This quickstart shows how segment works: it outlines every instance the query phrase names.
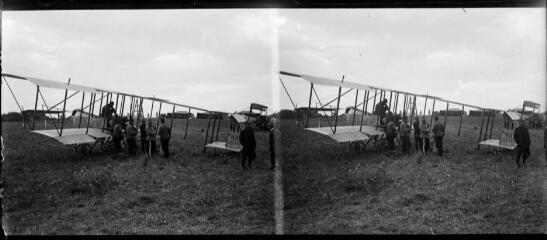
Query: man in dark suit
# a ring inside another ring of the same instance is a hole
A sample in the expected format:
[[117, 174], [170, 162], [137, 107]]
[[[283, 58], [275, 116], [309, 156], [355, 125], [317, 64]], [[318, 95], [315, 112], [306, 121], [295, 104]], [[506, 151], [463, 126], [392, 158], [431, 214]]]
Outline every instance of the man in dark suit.
[[414, 136], [414, 144], [417, 151], [421, 151], [422, 147], [422, 142], [420, 136], [420, 125], [418, 117], [416, 117], [413, 122]]
[[[516, 149], [517, 153], [516, 161], [517, 165], [518, 168], [526, 166], [525, 165], [526, 159], [529, 157], [530, 153], [530, 141], [529, 132], [525, 125], [524, 121], [520, 120], [517, 128], [515, 128], [513, 134], [513, 138], [514, 140], [517, 145]], [[522, 164], [520, 164], [520, 158], [521, 154], [523, 158]]]
[[546, 164], [547, 162], [547, 126], [545, 126], [544, 129], [544, 142], [545, 156]]
[[246, 167], [245, 164], [245, 160], [248, 159], [248, 165], [249, 169], [251, 168], [251, 164], [254, 159], [255, 159], [256, 155], [255, 150], [256, 146], [256, 142], [253, 128], [251, 127], [249, 123], [245, 123], [245, 129], [242, 130], [239, 135], [239, 140], [242, 146], [243, 146], [242, 153], [242, 159], [241, 161], [242, 167], [245, 171]]
[[394, 121], [393, 117], [389, 116], [387, 119], [386, 135], [386, 139], [388, 143], [388, 147], [389, 151], [391, 151], [395, 150], [395, 143], [394, 141], [396, 137], [397, 133], [396, 124]]
[[112, 120], [113, 122], [113, 114], [116, 118], [117, 116], [116, 110], [114, 107], [114, 103], [112, 100], [111, 102], [107, 104], [104, 106], [103, 107], [100, 113], [100, 116], [106, 118], [107, 126], [108, 127], [112, 127], [113, 125]]
[[445, 132], [445, 128], [443, 124], [441, 122], [440, 124], [439, 118], [438, 116], [434, 116], [434, 119], [435, 121], [433, 125], [432, 130], [434, 136], [435, 146], [436, 147], [438, 152], [436, 153], [440, 156], [443, 156], [443, 145], [442, 141], [444, 137]]
[[381, 125], [383, 125], [387, 123], [387, 122], [384, 121], [384, 118], [386, 114], [386, 111], [389, 111], [390, 109], [387, 103], [388, 101], [389, 100], [385, 99], [384, 100], [376, 104], [375, 108], [376, 114], [378, 114], [380, 117]]
[[279, 148], [278, 144], [279, 144], [280, 131], [279, 131], [277, 119], [273, 118], [272, 117], [271, 124], [272, 122], [272, 127], [270, 130], [269, 139], [270, 149], [269, 147], [270, 155], [270, 170], [274, 170], [275, 168], [275, 160], [276, 156], [276, 152], [279, 152]]

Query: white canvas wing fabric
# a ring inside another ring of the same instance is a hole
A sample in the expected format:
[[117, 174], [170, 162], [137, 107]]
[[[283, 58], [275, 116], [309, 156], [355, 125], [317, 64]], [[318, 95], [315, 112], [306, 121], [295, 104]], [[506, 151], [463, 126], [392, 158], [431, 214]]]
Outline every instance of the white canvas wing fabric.
[[60, 82], [53, 81], [30, 77], [26, 77], [27, 80], [39, 86], [49, 88], [64, 89], [93, 93], [101, 93], [95, 88], [93, 88], [76, 84], [68, 84]]
[[336, 80], [327, 78], [311, 76], [309, 75], [302, 75], [302, 79], [303, 78], [315, 84], [328, 86], [339, 87], [340, 87], [363, 90], [373, 90], [372, 88], [366, 85], [350, 82], [343, 82]]

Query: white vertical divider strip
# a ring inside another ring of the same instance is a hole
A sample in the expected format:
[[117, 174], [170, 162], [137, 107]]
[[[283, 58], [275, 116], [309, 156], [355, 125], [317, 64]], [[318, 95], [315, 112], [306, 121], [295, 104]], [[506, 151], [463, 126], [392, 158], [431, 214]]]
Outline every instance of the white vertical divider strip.
[[[272, 112], [280, 110], [280, 93], [281, 95], [280, 83], [278, 80], [280, 67], [279, 60], [279, 26], [283, 23], [283, 19], [279, 17], [279, 9], [272, 9], [270, 13], [270, 22], [272, 27], [270, 44], [271, 68], [270, 85], [272, 101]], [[284, 201], [282, 179], [282, 171], [280, 159], [278, 154], [276, 154], [274, 177], [274, 206], [275, 228], [275, 234], [280, 235], [284, 233]], [[274, 144], [276, 148], [280, 148], [280, 136], [276, 136]]]

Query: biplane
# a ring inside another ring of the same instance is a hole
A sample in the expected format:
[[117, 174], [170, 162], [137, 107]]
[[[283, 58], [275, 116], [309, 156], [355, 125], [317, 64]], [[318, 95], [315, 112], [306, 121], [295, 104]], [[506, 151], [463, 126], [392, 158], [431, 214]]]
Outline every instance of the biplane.
[[248, 115], [248, 120], [256, 130], [269, 130], [269, 121], [267, 115], [267, 111], [268, 107], [264, 105], [256, 103], [251, 103], [250, 106], [249, 112], [244, 115]]
[[228, 132], [227, 138], [226, 142], [218, 141], [218, 135], [220, 131], [221, 126], [221, 122], [225, 114], [216, 112], [211, 114], [208, 121], [208, 129], [212, 119], [213, 120], [212, 125], [213, 127], [210, 135], [209, 134], [209, 130], [206, 131], [205, 144], [203, 151], [204, 154], [207, 148], [209, 148], [238, 153], [242, 151], [243, 147], [239, 141], [239, 134], [231, 127], [231, 132]]
[[524, 120], [527, 124], [529, 126], [533, 127], [537, 127], [541, 125], [541, 120], [540, 116], [539, 111], [540, 104], [530, 101], [524, 101], [522, 107], [523, 108], [517, 108], [511, 109], [505, 112], [504, 113], [504, 127], [507, 129], [513, 129], [516, 127], [519, 120]]
[[244, 111], [236, 112], [230, 115], [230, 129], [233, 131], [239, 132], [245, 123], [250, 123], [252, 127], [256, 130], [269, 130], [269, 123], [267, 115], [267, 106], [261, 104], [255, 103], [251, 103], [250, 106], [249, 111]]
[[304, 126], [305, 121], [304, 118], [310, 118], [314, 116], [316, 117], [316, 120], [319, 126], [321, 125], [320, 116], [321, 114], [333, 117], [336, 112], [336, 109], [332, 107], [326, 107], [320, 108], [316, 106], [317, 107], [312, 107], [308, 108], [304, 107], [297, 107], [293, 110], [296, 112], [296, 123], [297, 127]]
[[[267, 120], [267, 106], [256, 103], [251, 103], [248, 112], [242, 111], [238, 113], [229, 114], [230, 126], [230, 132], [228, 132], [226, 142], [218, 141], [218, 133], [220, 130], [220, 124], [225, 114], [215, 113], [217, 114], [212, 114], [210, 119], [213, 119], [211, 137], [207, 145], [207, 139], [204, 151], [204, 153], [206, 148], [210, 148], [220, 150], [237, 153], [241, 152], [243, 148], [239, 141], [239, 133], [245, 123], [250, 123], [252, 127], [258, 130], [268, 129], [267, 127], [269, 123]], [[209, 135], [207, 131], [206, 136]], [[218, 127], [214, 127], [218, 124]], [[215, 134], [215, 128], [217, 132]]]
[[[85, 153], [92, 151], [98, 144], [101, 148], [111, 140], [111, 130], [108, 126], [106, 117], [100, 117], [100, 109], [104, 103], [113, 102], [115, 97], [115, 115], [128, 117], [136, 120], [137, 127], [141, 121], [147, 121], [142, 104], [146, 100], [151, 101], [151, 108], [148, 117], [148, 121], [152, 120], [154, 104], [159, 103], [157, 114], [156, 130], [158, 128], [163, 104], [172, 106], [171, 117], [175, 114], [176, 107], [187, 108], [190, 115], [192, 110], [204, 112], [208, 115], [209, 121], [217, 115], [221, 112], [185, 105], [154, 97], [148, 97], [116, 91], [91, 87], [70, 83], [70, 79], [67, 83], [5, 73], [2, 74], [3, 79], [19, 109], [23, 114], [23, 120], [32, 132], [49, 137], [66, 146], [70, 146]], [[8, 82], [7, 78], [28, 82], [36, 86], [34, 110], [24, 110], [17, 99], [13, 90]], [[42, 93], [44, 88], [64, 90], [64, 96], [63, 100], [51, 106], [48, 105]], [[54, 129], [36, 129], [36, 119], [38, 115], [57, 114], [59, 118], [44, 118], [44, 121], [49, 121], [53, 123]], [[67, 102], [79, 93], [81, 93], [80, 107], [67, 114]], [[208, 135], [210, 126], [208, 124], [203, 153], [208, 142], [212, 142], [213, 136]], [[190, 119], [188, 116], [185, 126], [184, 139], [187, 135]], [[47, 110], [37, 110], [39, 98]], [[68, 127], [66, 121], [72, 117], [72, 127]], [[61, 105], [63, 110], [54, 110], [54, 108]], [[169, 125], [173, 128], [173, 117]], [[32, 117], [27, 117], [31, 113]], [[218, 131], [216, 136], [218, 140]]]
[[[522, 110], [512, 110], [504, 111], [502, 115], [504, 121], [503, 124], [503, 130], [502, 128], [500, 139], [492, 139], [484, 140], [480, 145], [493, 147], [501, 149], [514, 150], [516, 146], [513, 137], [513, 132], [514, 128], [518, 125], [518, 120], [523, 120], [527, 122], [527, 126], [537, 127], [539, 123], [539, 108], [540, 104], [530, 101], [524, 101], [523, 103]], [[526, 111], [527, 108], [531, 108], [531, 111]], [[494, 113], [490, 115], [495, 116]], [[536, 114], [536, 108], [538, 111]]]
[[[492, 133], [494, 124], [495, 114], [490, 114], [499, 110], [477, 106], [448, 100], [427, 94], [421, 94], [345, 81], [343, 76], [341, 81], [327, 78], [281, 71], [279, 74], [286, 77], [302, 79], [310, 83], [309, 92], [308, 107], [297, 108], [289, 93], [281, 76], [279, 78], [284, 90], [297, 113], [304, 112], [305, 119], [302, 123], [305, 129], [327, 136], [339, 144], [346, 144], [349, 149], [355, 151], [365, 150], [370, 142], [374, 143], [374, 148], [381, 141], [385, 140], [385, 131], [382, 125], [381, 115], [376, 112], [377, 103], [384, 99], [389, 99], [387, 103], [389, 110], [394, 113], [400, 112], [404, 116], [410, 116], [409, 121], [410, 126], [414, 117], [418, 117], [417, 98], [425, 99], [422, 118], [426, 115], [427, 100], [433, 101], [430, 119], [430, 126], [433, 120], [436, 103], [447, 103], [444, 112], [444, 123], [445, 127], [451, 104], [461, 106], [461, 111], [458, 132], [458, 136], [460, 136], [465, 108], [477, 109], [482, 112], [482, 116], [477, 145], [477, 152], [481, 151], [479, 146], [484, 145], [505, 148], [514, 148], [514, 146], [500, 145], [500, 139], [492, 139]], [[355, 91], [354, 105], [346, 108], [346, 122], [352, 125], [340, 126], [339, 115], [341, 98], [353, 90]], [[310, 113], [315, 111], [332, 112], [333, 119], [326, 114], [322, 115], [327, 119], [328, 127], [310, 127]], [[324, 86], [338, 88], [337, 97], [329, 102], [323, 104], [316, 90], [316, 86]], [[311, 103], [314, 96], [321, 106], [312, 109]], [[371, 118], [375, 121], [371, 124], [366, 124], [365, 117]], [[337, 106], [333, 108], [324, 108], [335, 101]], [[362, 100], [358, 105], [360, 90]], [[484, 125], [484, 120], [487, 115], [486, 127]], [[347, 90], [342, 93], [343, 88]]]

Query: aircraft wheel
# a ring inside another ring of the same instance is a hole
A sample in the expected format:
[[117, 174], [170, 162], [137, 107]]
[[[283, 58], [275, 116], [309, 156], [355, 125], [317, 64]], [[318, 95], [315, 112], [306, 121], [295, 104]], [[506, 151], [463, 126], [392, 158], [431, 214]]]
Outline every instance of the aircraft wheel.
[[87, 155], [88, 151], [88, 145], [81, 145], [78, 147], [80, 152], [85, 155]]
[[364, 150], [364, 148], [365, 146], [363, 142], [351, 142], [349, 146], [350, 150], [353, 152], [362, 152], [360, 151]]

